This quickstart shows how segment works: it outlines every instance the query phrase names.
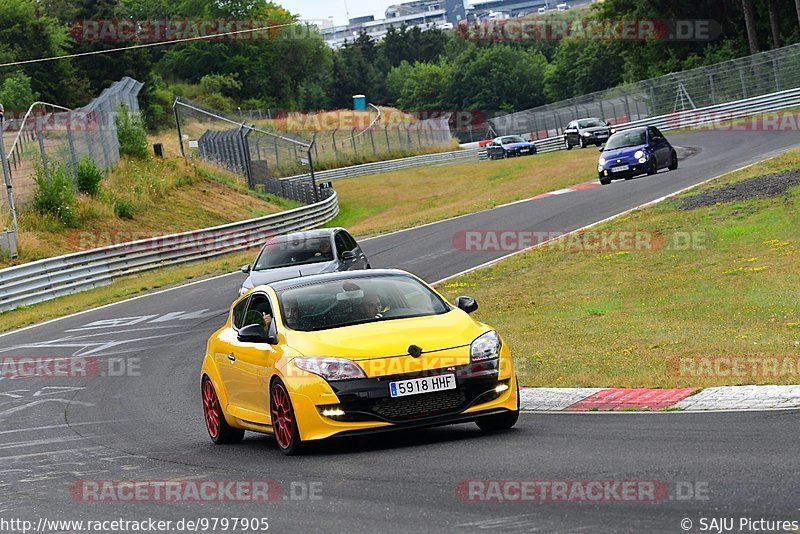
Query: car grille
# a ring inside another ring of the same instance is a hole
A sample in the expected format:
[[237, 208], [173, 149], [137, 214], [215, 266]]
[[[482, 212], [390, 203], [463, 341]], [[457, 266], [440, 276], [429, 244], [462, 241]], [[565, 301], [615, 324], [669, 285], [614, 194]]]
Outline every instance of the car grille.
[[395, 398], [384, 398], [377, 401], [373, 404], [372, 411], [385, 419], [394, 420], [406, 420], [455, 411], [465, 404], [466, 400], [463, 389], [446, 391]]

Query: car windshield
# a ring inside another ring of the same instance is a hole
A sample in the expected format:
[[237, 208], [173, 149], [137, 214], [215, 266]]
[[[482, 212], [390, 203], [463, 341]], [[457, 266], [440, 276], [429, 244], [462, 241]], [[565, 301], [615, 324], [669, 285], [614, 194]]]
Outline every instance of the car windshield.
[[297, 265], [330, 261], [334, 259], [329, 236], [314, 237], [294, 236], [287, 236], [270, 241], [262, 250], [256, 261], [254, 270], [265, 270]]
[[505, 136], [500, 139], [501, 144], [522, 143], [526, 142], [522, 137], [518, 136]]
[[359, 324], [405, 318], [435, 315], [447, 312], [451, 309], [437, 294], [414, 278], [402, 274], [321, 282], [287, 289], [278, 294], [284, 324], [291, 329], [301, 331], [318, 331]]
[[637, 146], [646, 144], [646, 138], [645, 129], [636, 129], [634, 130], [626, 131], [617, 133], [610, 137], [605, 147], [605, 151], [626, 147]]
[[606, 126], [604, 122], [599, 119], [593, 118], [585, 119], [578, 121], [579, 127], [584, 128], [599, 127]]

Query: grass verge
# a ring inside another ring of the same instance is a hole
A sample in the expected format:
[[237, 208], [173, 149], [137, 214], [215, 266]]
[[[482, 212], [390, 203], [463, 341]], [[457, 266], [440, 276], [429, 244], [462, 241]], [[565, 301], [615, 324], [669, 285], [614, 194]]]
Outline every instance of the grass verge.
[[[640, 232], [652, 246], [586, 251], [588, 240], [572, 238], [524, 253], [491, 267], [452, 280], [440, 288], [450, 298], [467, 293], [482, 303], [477, 317], [498, 328], [512, 348], [522, 383], [532, 386], [569, 387], [677, 387], [800, 382], [800, 302], [796, 293], [800, 270], [799, 210], [800, 187], [793, 187], [780, 196], [714, 204], [687, 211], [679, 209], [680, 199], [751, 178], [796, 170], [800, 165], [800, 151], [794, 150], [768, 161], [723, 177], [677, 198], [629, 214], [591, 229], [612, 238], [625, 231]], [[795, 362], [794, 372], [781, 366], [777, 374], [762, 369], [753, 374], [748, 363], [738, 371], [724, 365], [731, 358], [779, 358]], [[692, 358], [722, 365], [708, 372], [682, 371], [676, 362], [678, 358]]]
[[597, 151], [592, 149], [544, 153], [528, 157], [422, 167], [335, 181], [334, 186], [339, 196], [340, 214], [331, 224], [348, 227], [353, 233], [362, 237], [410, 227], [455, 216], [474, 212], [590, 180], [596, 178]]

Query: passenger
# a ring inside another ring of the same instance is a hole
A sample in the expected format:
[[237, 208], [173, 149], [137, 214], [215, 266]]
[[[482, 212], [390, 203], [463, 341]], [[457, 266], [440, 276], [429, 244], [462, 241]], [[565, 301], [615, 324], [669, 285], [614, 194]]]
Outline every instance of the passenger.
[[300, 318], [299, 309], [296, 299], [291, 299], [286, 299], [283, 301], [284, 323], [291, 328], [292, 326], [296, 326]]

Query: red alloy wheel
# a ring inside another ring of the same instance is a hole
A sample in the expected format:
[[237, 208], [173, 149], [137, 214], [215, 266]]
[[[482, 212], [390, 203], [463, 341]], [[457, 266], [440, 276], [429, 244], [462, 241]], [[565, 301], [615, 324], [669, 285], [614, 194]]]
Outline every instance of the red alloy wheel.
[[277, 442], [281, 449], [287, 449], [291, 447], [293, 438], [293, 420], [291, 404], [289, 396], [283, 384], [277, 383], [272, 387], [271, 404], [271, 408], [272, 424]]
[[210, 380], [206, 379], [203, 383], [202, 391], [204, 415], [208, 433], [213, 440], [218, 437], [220, 428], [220, 408], [218, 398]]

